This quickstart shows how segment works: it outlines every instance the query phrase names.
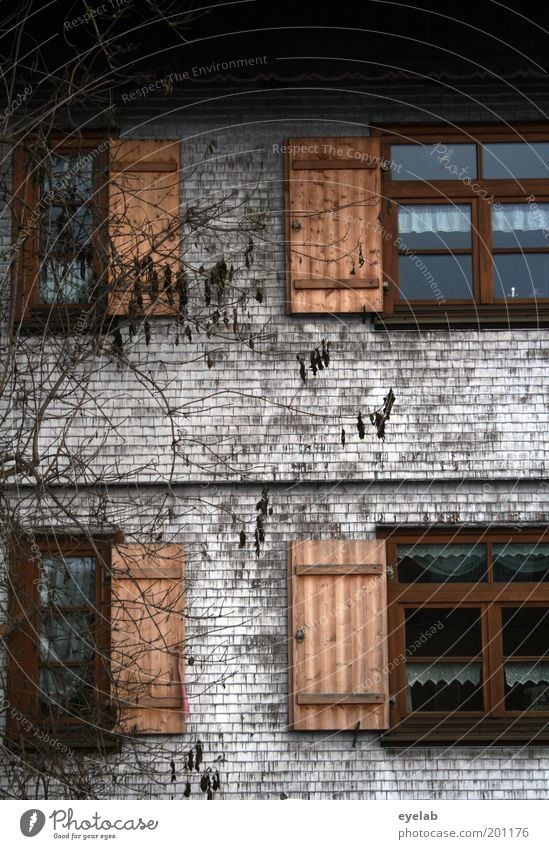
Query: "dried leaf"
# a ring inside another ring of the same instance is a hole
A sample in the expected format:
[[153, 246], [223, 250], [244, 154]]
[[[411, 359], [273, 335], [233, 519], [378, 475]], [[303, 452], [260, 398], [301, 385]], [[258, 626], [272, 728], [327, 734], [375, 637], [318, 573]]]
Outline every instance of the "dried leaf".
[[306, 369], [304, 356], [299, 354], [295, 355], [300, 367], [300, 376], [303, 382], [305, 383], [307, 379]]

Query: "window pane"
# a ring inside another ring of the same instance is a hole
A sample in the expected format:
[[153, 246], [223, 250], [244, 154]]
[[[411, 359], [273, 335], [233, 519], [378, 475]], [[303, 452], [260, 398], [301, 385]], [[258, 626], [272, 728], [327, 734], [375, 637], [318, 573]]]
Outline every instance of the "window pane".
[[93, 280], [91, 237], [93, 233], [93, 215], [89, 200], [93, 199], [92, 166], [90, 157], [76, 155], [64, 156], [53, 154], [47, 164], [48, 168], [42, 179], [41, 205], [45, 210], [40, 233], [40, 271], [39, 302], [43, 304], [64, 303], [70, 304], [87, 303]]
[[39, 299], [41, 303], [86, 303], [89, 299], [89, 292], [93, 283], [93, 259], [91, 241], [93, 229], [93, 216], [90, 206], [70, 207], [52, 206], [47, 213], [41, 227], [41, 259]]
[[393, 180], [455, 180], [467, 177], [477, 177], [475, 144], [448, 144], [436, 143], [428, 145], [415, 144], [391, 145], [391, 155], [390, 172]]
[[457, 656], [476, 657], [481, 651], [480, 609], [476, 608], [423, 608], [421, 609], [407, 609], [405, 615], [406, 655], [448, 657]]
[[91, 557], [47, 557], [42, 562], [42, 574], [40, 586], [40, 593], [42, 606], [74, 606], [85, 607], [94, 605], [95, 593], [95, 558]]
[[542, 656], [549, 652], [549, 607], [523, 607], [519, 608], [502, 608], [503, 636], [503, 654], [508, 657], [513, 655], [524, 656]]
[[549, 204], [545, 203], [538, 204], [498, 204], [492, 207], [493, 248], [509, 248], [549, 247]]
[[85, 155], [81, 156], [74, 154], [68, 155], [52, 154], [46, 164], [47, 166], [42, 178], [42, 194], [47, 194], [53, 197], [61, 197], [67, 200], [88, 200], [93, 196], [92, 173], [92, 158]]
[[505, 706], [507, 710], [549, 710], [549, 663], [539, 662], [512, 662], [504, 664], [505, 696]]
[[427, 255], [415, 254], [411, 256], [399, 256], [399, 277], [400, 299], [406, 301], [422, 300], [443, 302], [447, 300], [472, 300], [472, 260], [471, 255]]
[[494, 570], [494, 580], [503, 582], [518, 581], [528, 581], [532, 582], [549, 581], [549, 544], [527, 543], [493, 544]]
[[471, 213], [469, 205], [431, 204], [400, 205], [398, 212], [399, 242], [401, 250], [408, 248], [438, 249], [471, 248]]
[[483, 146], [483, 169], [484, 177], [488, 179], [508, 179], [514, 177], [522, 178], [549, 177], [549, 142], [535, 142], [508, 142], [490, 143]]
[[497, 254], [493, 255], [494, 273], [494, 294], [496, 299], [511, 300], [515, 298], [527, 298], [532, 299], [549, 297], [549, 251], [548, 253], [528, 254], [515, 253], [511, 254]]
[[483, 710], [481, 663], [439, 663], [425, 664], [407, 663], [408, 710], [419, 711], [443, 711], [464, 710], [479, 711]]
[[39, 673], [39, 700], [41, 713], [48, 715], [56, 714], [63, 711], [69, 711], [78, 716], [91, 714], [97, 702], [97, 695], [93, 683], [94, 679], [92, 666], [90, 664], [81, 666], [68, 668], [53, 668], [41, 667]]
[[413, 544], [397, 546], [397, 562], [398, 580], [403, 583], [420, 582], [442, 583], [475, 582], [487, 580], [486, 549], [485, 545], [466, 545], [442, 543], [443, 544]]
[[[67, 709], [75, 714], [90, 713], [95, 702], [94, 677], [95, 647], [94, 624], [96, 562], [94, 557], [56, 557], [48, 556], [41, 561], [40, 599], [41, 603], [39, 657], [40, 710], [45, 714], [58, 713]], [[89, 612], [73, 612], [65, 608], [86, 607]]]
[[93, 284], [93, 275], [92, 260], [87, 251], [83, 251], [77, 258], [60, 260], [51, 257], [42, 264], [40, 279], [39, 304], [88, 304]]
[[68, 613], [63, 615], [54, 615], [46, 614], [41, 616], [40, 655], [40, 660], [53, 662], [76, 661], [82, 662], [93, 658], [94, 649], [93, 616], [79, 613]]

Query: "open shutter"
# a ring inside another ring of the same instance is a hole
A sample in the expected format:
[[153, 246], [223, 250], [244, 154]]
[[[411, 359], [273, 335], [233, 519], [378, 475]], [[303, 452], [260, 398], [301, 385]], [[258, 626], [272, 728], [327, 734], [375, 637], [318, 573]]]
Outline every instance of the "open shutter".
[[181, 679], [184, 632], [183, 549], [180, 544], [133, 544], [114, 547], [112, 554], [111, 616], [111, 666], [113, 682], [113, 701], [118, 705], [120, 713], [119, 731], [155, 734], [179, 733], [185, 731], [184, 683]]
[[302, 138], [289, 140], [287, 158], [287, 304], [290, 313], [320, 313], [381, 312], [383, 305], [381, 258], [382, 236], [379, 218], [381, 209], [380, 142], [379, 138]]
[[38, 173], [35, 162], [33, 174], [33, 163], [28, 151], [21, 145], [17, 145], [14, 149], [12, 165], [13, 175], [13, 203], [12, 236], [14, 251], [12, 301], [12, 318], [15, 323], [21, 321], [36, 299], [35, 293], [39, 264], [39, 224], [37, 218], [40, 196], [39, 192]]
[[385, 729], [389, 727], [385, 546], [384, 541], [321, 541], [309, 540], [291, 543], [289, 553], [289, 656], [290, 678], [290, 727], [295, 730], [339, 730], [356, 728], [358, 722], [361, 729]]
[[5, 629], [5, 637], [8, 647], [8, 681], [7, 694], [11, 709], [7, 714], [7, 737], [15, 740], [26, 736], [25, 723], [22, 719], [34, 721], [38, 714], [38, 663], [39, 643], [37, 637], [39, 633], [39, 599], [38, 588], [39, 570], [36, 560], [32, 558], [28, 549], [23, 545], [14, 545], [11, 552], [9, 617]]
[[109, 236], [111, 254], [108, 305], [108, 314], [113, 315], [174, 314], [176, 307], [176, 277], [180, 268], [180, 159], [179, 140], [154, 140], [118, 140], [111, 145], [109, 168]]

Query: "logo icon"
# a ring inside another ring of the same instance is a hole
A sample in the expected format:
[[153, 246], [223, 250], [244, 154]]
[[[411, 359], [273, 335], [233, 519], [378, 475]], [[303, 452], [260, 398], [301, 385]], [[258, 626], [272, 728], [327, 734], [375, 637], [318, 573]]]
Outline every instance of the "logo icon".
[[40, 833], [45, 824], [46, 818], [43, 812], [37, 809], [31, 809], [25, 812], [24, 812], [20, 819], [20, 827], [22, 834], [28, 837], [33, 837]]

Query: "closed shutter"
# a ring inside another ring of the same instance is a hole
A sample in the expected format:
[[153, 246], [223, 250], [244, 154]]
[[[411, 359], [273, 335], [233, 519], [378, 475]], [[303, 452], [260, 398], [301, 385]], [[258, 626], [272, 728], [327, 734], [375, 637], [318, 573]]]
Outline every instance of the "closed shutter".
[[114, 547], [112, 555], [111, 616], [111, 671], [113, 682], [113, 700], [120, 710], [119, 730], [128, 733], [158, 734], [179, 733], [185, 731], [184, 684], [180, 679], [184, 637], [183, 546], [176, 544], [156, 544], [142, 545], [133, 544]]
[[288, 143], [287, 164], [287, 302], [290, 313], [322, 313], [381, 312], [383, 305], [381, 258], [382, 234], [379, 219], [381, 209], [380, 142], [378, 138], [351, 138], [309, 138], [291, 139]]
[[309, 541], [291, 542], [289, 554], [289, 655], [290, 677], [290, 727], [295, 730], [339, 730], [355, 728], [359, 722], [361, 729], [385, 729], [389, 727], [385, 545], [383, 541]]
[[109, 237], [111, 254], [108, 305], [108, 314], [113, 315], [172, 314], [176, 308], [175, 283], [180, 267], [180, 184], [180, 162], [179, 141], [124, 140], [114, 142], [110, 148], [109, 179]]

